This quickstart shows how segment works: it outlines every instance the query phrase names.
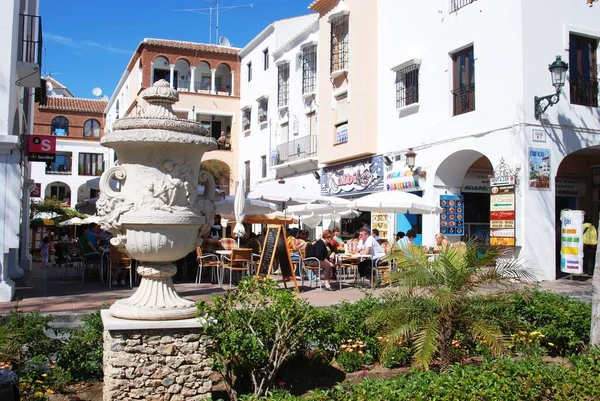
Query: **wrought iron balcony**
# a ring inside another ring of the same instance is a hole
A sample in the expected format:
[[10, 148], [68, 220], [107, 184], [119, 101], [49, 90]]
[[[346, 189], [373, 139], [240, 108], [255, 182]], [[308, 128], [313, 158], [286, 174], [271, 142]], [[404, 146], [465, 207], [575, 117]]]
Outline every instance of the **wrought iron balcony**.
[[19, 19], [19, 43], [17, 65], [17, 85], [25, 87], [40, 87], [41, 83], [40, 79], [42, 60], [43, 43], [42, 42], [42, 21], [40, 16], [25, 14], [20, 14]]
[[598, 107], [599, 87], [599, 80], [593, 77], [585, 77], [578, 75], [571, 74], [569, 78], [570, 84], [570, 98], [571, 104], [575, 104], [592, 107]]
[[473, 111], [475, 110], [475, 84], [466, 85], [456, 89], [452, 90], [453, 100], [453, 115], [458, 115]]
[[317, 135], [309, 135], [278, 145], [271, 153], [271, 166], [275, 166], [297, 160], [299, 160], [310, 157], [316, 157], [317, 153]]

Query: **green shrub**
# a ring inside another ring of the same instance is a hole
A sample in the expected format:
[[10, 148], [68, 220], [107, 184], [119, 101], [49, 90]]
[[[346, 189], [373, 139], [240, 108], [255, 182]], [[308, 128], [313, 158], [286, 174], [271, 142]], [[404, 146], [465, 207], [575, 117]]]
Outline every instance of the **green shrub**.
[[[600, 399], [600, 351], [595, 354], [579, 356], [573, 360], [573, 365], [546, 364], [537, 358], [528, 358], [517, 361], [507, 358], [487, 362], [480, 366], [470, 365], [454, 365], [444, 374], [428, 371], [412, 371], [409, 375], [387, 380], [375, 380], [367, 378], [360, 383], [352, 384], [345, 383], [328, 390], [316, 390], [303, 397], [303, 401], [385, 401], [389, 400], [402, 401], [448, 400], [465, 401], [495, 400], [512, 401], [542, 401], [549, 400], [564, 401], [595, 400]], [[278, 392], [267, 399], [275, 401], [299, 401], [300, 398]]]
[[103, 325], [99, 311], [84, 316], [82, 326], [72, 331], [69, 338], [60, 350], [58, 354], [57, 362], [60, 367], [70, 372], [72, 376], [75, 380], [83, 380], [91, 378], [97, 378], [102, 376], [103, 338]]
[[570, 355], [580, 353], [589, 342], [589, 336], [591, 324], [591, 305], [567, 297], [536, 289], [526, 291], [522, 294], [518, 294], [513, 297], [511, 306], [505, 310], [506, 314], [515, 316], [525, 325], [522, 330], [529, 331], [540, 331], [545, 337], [540, 341], [541, 345], [547, 348], [549, 353], [556, 355]]
[[19, 385], [23, 400], [37, 399], [41, 399], [48, 395], [62, 391], [72, 380], [70, 373], [57, 366], [54, 361], [43, 355], [38, 355], [28, 361], [25, 367], [18, 372], [19, 376]]
[[358, 371], [360, 368], [373, 362], [373, 356], [370, 347], [363, 341], [356, 339], [350, 339], [340, 346], [340, 349], [336, 357], [336, 361], [345, 371], [349, 373]]
[[255, 395], [260, 397], [273, 387], [273, 383], [281, 365], [304, 348], [304, 340], [309, 330], [314, 309], [304, 300], [287, 290], [281, 290], [273, 280], [261, 280], [253, 276], [241, 281], [235, 289], [229, 290], [223, 297], [215, 297], [212, 303], [200, 302], [198, 308], [200, 320], [204, 323], [207, 333], [214, 342], [215, 369], [222, 374], [228, 392], [232, 401], [237, 399], [236, 381], [242, 376], [249, 377]]
[[[380, 355], [380, 361], [383, 366], [387, 368], [395, 368], [410, 365], [412, 357], [412, 351], [410, 347], [401, 340], [397, 341], [399, 342], [388, 347], [384, 347]], [[381, 338], [382, 342], [388, 342], [387, 338]]]

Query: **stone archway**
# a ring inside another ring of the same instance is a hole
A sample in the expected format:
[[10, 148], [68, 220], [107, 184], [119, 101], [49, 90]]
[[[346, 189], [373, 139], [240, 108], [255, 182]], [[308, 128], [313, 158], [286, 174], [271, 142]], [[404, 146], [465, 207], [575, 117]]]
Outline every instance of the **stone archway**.
[[71, 187], [66, 183], [59, 181], [55, 181], [46, 185], [44, 192], [44, 198], [55, 198], [63, 203], [71, 204]]
[[231, 169], [229, 165], [224, 162], [220, 160], [214, 159], [210, 159], [201, 162], [200, 169], [208, 172], [212, 175], [215, 180], [216, 188], [219, 193], [225, 196], [230, 195], [232, 191], [230, 187], [231, 179]]

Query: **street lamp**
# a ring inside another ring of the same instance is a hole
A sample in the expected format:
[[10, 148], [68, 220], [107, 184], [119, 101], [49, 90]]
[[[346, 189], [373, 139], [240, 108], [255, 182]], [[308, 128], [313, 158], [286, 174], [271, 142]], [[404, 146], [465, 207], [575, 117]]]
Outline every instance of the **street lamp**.
[[411, 171], [412, 172], [415, 166], [415, 162], [416, 154], [413, 150], [413, 148], [409, 148], [408, 150], [409, 151], [405, 153], [406, 161], [406, 165]]
[[549, 66], [549, 70], [551, 74], [552, 84], [556, 90], [555, 94], [540, 97], [534, 96], [534, 102], [535, 117], [538, 121], [548, 107], [558, 103], [560, 99], [560, 91], [564, 85], [568, 68], [568, 64], [561, 60], [561, 56], [556, 56], [556, 60], [551, 64]]

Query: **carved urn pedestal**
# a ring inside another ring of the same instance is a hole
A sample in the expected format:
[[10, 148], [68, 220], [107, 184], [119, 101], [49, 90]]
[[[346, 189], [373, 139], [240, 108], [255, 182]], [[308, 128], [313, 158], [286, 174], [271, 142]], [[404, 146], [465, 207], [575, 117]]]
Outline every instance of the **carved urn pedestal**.
[[[162, 80], [142, 92], [141, 96], [148, 104], [145, 114], [140, 117], [119, 119], [114, 123], [113, 130], [102, 138], [101, 145], [115, 149], [118, 165], [106, 171], [101, 177], [100, 184], [101, 195], [97, 203], [98, 213], [102, 218], [101, 226], [114, 234], [110, 244], [120, 247], [133, 259], [138, 261], [137, 273], [141, 276], [141, 283], [135, 294], [129, 298], [118, 301], [110, 307], [110, 314], [118, 318], [138, 320], [169, 320], [191, 318], [195, 313], [194, 302], [180, 298], [173, 287], [172, 276], [177, 272], [173, 262], [184, 257], [200, 243], [200, 235], [210, 229], [214, 216], [214, 181], [208, 172], [199, 172], [200, 161], [204, 153], [217, 147], [216, 143], [201, 125], [192, 121], [180, 120], [173, 114], [172, 105], [178, 101], [178, 93]], [[120, 181], [120, 190], [116, 191], [110, 185], [113, 180]], [[198, 183], [204, 184], [205, 190], [201, 196], [198, 191]]]

